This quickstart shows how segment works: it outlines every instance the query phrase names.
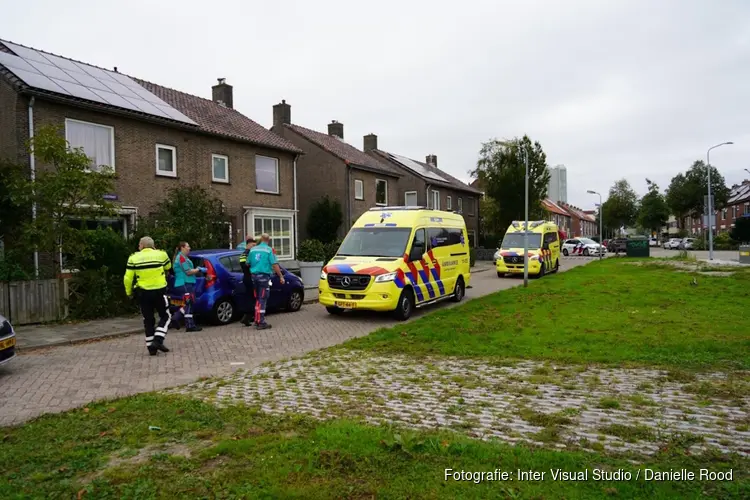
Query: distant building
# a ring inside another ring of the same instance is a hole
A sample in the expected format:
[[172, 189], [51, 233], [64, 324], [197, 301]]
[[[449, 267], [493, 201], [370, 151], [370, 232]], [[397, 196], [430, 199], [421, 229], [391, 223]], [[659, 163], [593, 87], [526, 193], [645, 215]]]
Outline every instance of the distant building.
[[567, 203], [568, 200], [567, 195], [567, 168], [563, 165], [558, 165], [549, 169], [550, 173], [550, 180], [548, 186], [548, 198], [557, 202]]

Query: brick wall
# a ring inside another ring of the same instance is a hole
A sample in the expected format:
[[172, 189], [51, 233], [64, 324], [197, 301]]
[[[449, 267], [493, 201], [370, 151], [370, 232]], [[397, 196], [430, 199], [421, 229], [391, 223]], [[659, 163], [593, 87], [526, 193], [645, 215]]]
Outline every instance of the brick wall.
[[[179, 186], [203, 186], [222, 200], [232, 218], [236, 236], [242, 238], [244, 206], [259, 206], [292, 210], [294, 205], [293, 164], [293, 154], [220, 138], [104, 113], [75, 108], [37, 99], [34, 111], [35, 129], [51, 124], [64, 127], [66, 118], [80, 120], [113, 127], [115, 138], [115, 169], [117, 174], [116, 189], [120, 205], [138, 207], [139, 215], [148, 215], [171, 188]], [[279, 194], [256, 193], [255, 154], [273, 157], [279, 159]], [[176, 147], [176, 178], [156, 176], [156, 143]], [[226, 155], [229, 159], [229, 183], [212, 182], [211, 154]]]
[[28, 164], [28, 155], [25, 149], [25, 144], [28, 138], [28, 128], [27, 113], [28, 99], [21, 97], [6, 80], [0, 79], [0, 159], [23, 164]]

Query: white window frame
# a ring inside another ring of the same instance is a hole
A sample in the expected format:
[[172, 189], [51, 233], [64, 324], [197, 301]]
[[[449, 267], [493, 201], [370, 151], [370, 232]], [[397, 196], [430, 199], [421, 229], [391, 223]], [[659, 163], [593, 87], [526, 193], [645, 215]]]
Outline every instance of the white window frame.
[[[111, 163], [110, 168], [111, 166], [112, 171], [115, 171], [115, 130], [113, 126], [110, 126], [86, 121], [69, 118], [65, 118], [65, 136], [66, 142], [70, 145], [70, 142], [68, 136], [68, 129], [67, 124], [70, 122], [83, 124], [108, 129], [110, 133], [110, 141]], [[74, 148], [78, 146], [70, 146]]]
[[[256, 185], [256, 192], [261, 193], [276, 194], [280, 194], [280, 172], [279, 159], [275, 157], [260, 155], [256, 154], [255, 175]], [[257, 181], [258, 177], [257, 172], [257, 159], [259, 157], [272, 160], [275, 162], [276, 176], [276, 191], [271, 191], [260, 189], [258, 189], [257, 185], [258, 185]]]
[[451, 196], [447, 196], [446, 201], [446, 209], [447, 211], [451, 211], [452, 209], [452, 201]]
[[[382, 179], [376, 178], [375, 187], [375, 195], [376, 203], [374, 203], [378, 206], [387, 206], [388, 204], [388, 181], [384, 179]], [[383, 203], [378, 203], [377, 200], [377, 187], [379, 182], [384, 182], [385, 184], [385, 191], [384, 189], [385, 197], [385, 202]]]
[[[434, 210], [440, 210], [440, 192], [437, 190], [431, 190], [432, 206], [431, 208]], [[437, 201], [436, 199], [437, 196]]]
[[354, 196], [355, 200], [364, 200], [364, 183], [362, 179], [354, 179]]
[[462, 214], [463, 212], [463, 199], [462, 197], [458, 197], [457, 202], [457, 210], [459, 214]]
[[[406, 191], [404, 194], [404, 206], [418, 206], [418, 191]], [[407, 197], [410, 195], [415, 195], [417, 198], [415, 205], [408, 205]]]
[[[254, 208], [245, 207], [247, 211], [245, 219], [245, 235], [249, 235], [260, 236], [255, 234], [255, 222], [256, 218], [289, 219], [290, 235], [290, 255], [284, 255], [277, 253], [278, 260], [294, 260], [296, 247], [295, 236], [295, 229], [294, 222], [295, 214], [294, 210]], [[276, 249], [278, 253], [281, 249]]]
[[[228, 156], [224, 155], [216, 154], [211, 154], [211, 164], [212, 182], [223, 183], [229, 184], [229, 160]], [[226, 177], [225, 179], [217, 178], [214, 171], [214, 159], [223, 159], [225, 162], [225, 169]]]
[[[177, 158], [176, 147], [157, 143], [155, 146], [155, 171], [157, 176], [176, 178], [177, 176]], [[170, 150], [172, 153], [172, 172], [159, 170], [159, 150], [161, 149]]]

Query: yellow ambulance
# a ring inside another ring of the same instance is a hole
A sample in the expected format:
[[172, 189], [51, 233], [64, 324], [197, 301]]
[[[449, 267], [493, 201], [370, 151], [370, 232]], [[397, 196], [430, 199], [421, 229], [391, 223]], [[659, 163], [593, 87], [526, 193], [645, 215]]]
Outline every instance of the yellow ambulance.
[[[550, 272], [558, 272], [559, 264], [561, 243], [559, 237], [559, 230], [556, 224], [548, 221], [529, 221], [528, 242], [528, 274], [541, 277]], [[508, 274], [524, 274], [524, 235], [526, 234], [524, 221], [513, 221], [504, 237], [500, 248], [496, 254], [496, 268], [498, 277], [503, 277]]]
[[377, 207], [365, 212], [352, 227], [333, 258], [322, 270], [319, 283], [319, 302], [325, 306], [330, 314], [339, 314], [345, 310], [357, 309], [392, 312], [397, 319], [404, 320], [410, 317], [415, 307], [419, 307], [449, 298], [456, 302], [461, 301], [470, 282], [470, 251], [465, 221], [460, 214], [417, 207]]

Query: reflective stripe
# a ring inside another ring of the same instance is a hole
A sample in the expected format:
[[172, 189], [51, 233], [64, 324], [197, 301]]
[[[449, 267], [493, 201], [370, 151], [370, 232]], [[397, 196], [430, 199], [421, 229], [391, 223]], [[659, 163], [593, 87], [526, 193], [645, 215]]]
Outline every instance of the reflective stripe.
[[191, 314], [185, 314], [184, 317], [187, 318], [193, 318], [193, 315]]
[[166, 334], [162, 332], [158, 331], [155, 334], [156, 338], [157, 337], [165, 338]]
[[154, 337], [152, 336], [148, 336], [150, 337], [146, 337], [145, 340], [148, 342], [152, 341]]

